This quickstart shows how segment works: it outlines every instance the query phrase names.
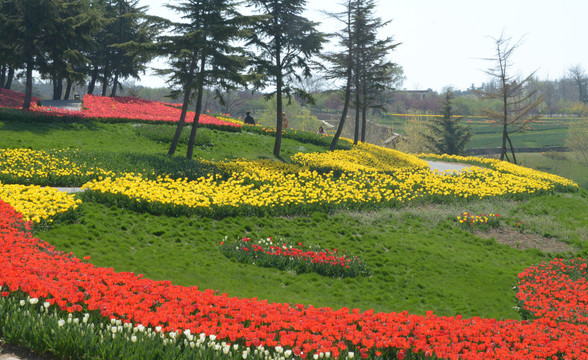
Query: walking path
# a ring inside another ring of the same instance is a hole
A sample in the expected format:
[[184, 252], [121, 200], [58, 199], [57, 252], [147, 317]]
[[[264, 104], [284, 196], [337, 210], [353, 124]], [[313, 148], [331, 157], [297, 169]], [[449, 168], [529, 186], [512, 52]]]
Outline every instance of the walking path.
[[64, 109], [68, 110], [77, 111], [81, 110], [82, 106], [82, 101], [80, 100], [42, 100], [42, 106], [47, 107], [61, 108]]
[[469, 164], [464, 164], [448, 162], [429, 161], [427, 160], [428, 163], [432, 171], [436, 170], [441, 171], [445, 171], [450, 170], [459, 171], [472, 166]]

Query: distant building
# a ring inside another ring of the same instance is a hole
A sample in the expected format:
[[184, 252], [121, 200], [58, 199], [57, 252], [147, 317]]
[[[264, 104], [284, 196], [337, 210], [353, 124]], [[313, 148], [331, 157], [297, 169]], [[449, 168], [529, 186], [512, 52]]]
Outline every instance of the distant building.
[[405, 94], [409, 97], [416, 100], [423, 100], [429, 97], [436, 96], [438, 96], [436, 92], [429, 88], [430, 89], [424, 90], [406, 90], [398, 91], [398, 94]]

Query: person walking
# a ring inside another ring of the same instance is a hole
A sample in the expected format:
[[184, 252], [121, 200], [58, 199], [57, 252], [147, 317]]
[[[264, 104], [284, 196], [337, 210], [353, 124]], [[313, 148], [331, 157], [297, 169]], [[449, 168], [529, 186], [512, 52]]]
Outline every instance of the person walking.
[[245, 125], [246, 124], [255, 125], [255, 119], [251, 116], [250, 112], [246, 112], [246, 116], [244, 120]]

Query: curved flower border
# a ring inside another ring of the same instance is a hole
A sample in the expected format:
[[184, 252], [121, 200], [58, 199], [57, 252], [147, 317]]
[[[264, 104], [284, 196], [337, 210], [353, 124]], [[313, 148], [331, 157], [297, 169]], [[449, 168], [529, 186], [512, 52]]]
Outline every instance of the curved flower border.
[[70, 313], [88, 311], [138, 327], [155, 327], [164, 332], [185, 333], [201, 333], [236, 344], [291, 349], [294, 355], [303, 358], [329, 353], [334, 359], [353, 352], [364, 358], [427, 358], [432, 357], [452, 359], [505, 359], [588, 358], [588, 326], [582, 322], [570, 323], [547, 317], [531, 321], [499, 320], [482, 318], [440, 317], [430, 312], [425, 316], [413, 315], [406, 313], [377, 313], [371, 310], [316, 308], [310, 305], [271, 303], [261, 300], [230, 297], [225, 294], [215, 295], [214, 291], [173, 285], [168, 281], [153, 281], [136, 274], [98, 267], [56, 250], [49, 244], [33, 237], [24, 229], [21, 215], [6, 203], [0, 201], [0, 294], [4, 298], [21, 291]]

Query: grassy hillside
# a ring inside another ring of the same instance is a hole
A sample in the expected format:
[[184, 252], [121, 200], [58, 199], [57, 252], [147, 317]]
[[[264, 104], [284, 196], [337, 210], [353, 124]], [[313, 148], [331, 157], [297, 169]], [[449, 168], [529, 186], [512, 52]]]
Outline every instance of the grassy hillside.
[[[269, 217], [232, 217], [219, 220], [197, 217], [171, 217], [143, 214], [117, 207], [85, 202], [75, 222], [62, 222], [38, 232], [38, 236], [64, 251], [72, 251], [77, 257], [92, 256], [93, 264], [144, 274], [147, 278], [172, 280], [176, 284], [191, 285], [218, 290], [238, 297], [257, 297], [272, 301], [310, 304], [335, 308], [352, 307], [382, 311], [408, 311], [419, 315], [431, 310], [440, 315], [483, 316], [497, 318], [518, 318], [518, 314], [513, 308], [513, 290], [517, 273], [530, 265], [554, 256], [535, 249], [522, 250], [477, 236], [458, 227], [454, 218], [464, 211], [475, 213], [499, 213], [511, 223], [522, 220], [534, 233], [563, 241], [582, 253], [586, 248], [586, 225], [581, 210], [588, 207], [586, 192], [577, 194], [544, 196], [529, 202], [493, 200], [365, 212], [340, 211], [334, 214], [315, 213], [309, 216]], [[34, 149], [77, 148], [79, 159], [113, 170], [169, 172], [184, 171], [200, 164], [181, 160], [185, 144], [178, 151], [178, 155], [173, 160], [164, 155], [174, 127], [169, 125], [105, 124], [95, 122], [65, 123], [24, 123], [2, 122], [0, 147], [29, 147]], [[237, 239], [245, 236], [256, 240], [268, 237], [280, 238], [290, 242], [344, 249], [365, 260], [373, 269], [369, 278], [332, 279], [313, 274], [300, 274], [236, 263], [223, 256], [218, 249], [223, 238]], [[251, 159], [272, 158], [273, 138], [245, 132], [239, 133], [199, 129], [196, 156], [208, 160], [242, 157]], [[327, 149], [285, 138], [283, 147], [284, 161], [297, 152], [321, 152]]]

